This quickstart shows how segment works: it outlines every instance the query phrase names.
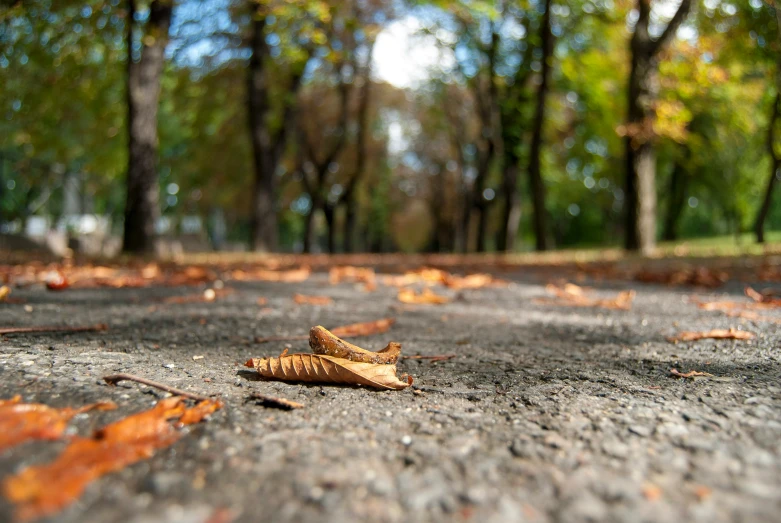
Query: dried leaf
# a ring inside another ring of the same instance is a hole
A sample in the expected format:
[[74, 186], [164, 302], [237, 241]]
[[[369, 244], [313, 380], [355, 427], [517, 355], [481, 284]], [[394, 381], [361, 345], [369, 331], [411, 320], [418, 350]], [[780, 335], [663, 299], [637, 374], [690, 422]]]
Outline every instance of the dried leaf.
[[116, 404], [109, 402], [102, 402], [89, 405], [77, 409], [69, 408], [55, 408], [42, 404], [28, 404], [20, 403], [21, 398], [17, 396], [9, 400], [0, 400], [0, 452], [29, 440], [55, 440], [60, 438], [64, 432], [69, 421], [77, 414], [94, 410], [111, 410], [116, 408]]
[[223, 407], [224, 405], [222, 401], [218, 399], [207, 399], [199, 402], [193, 407], [186, 410], [177, 423], [177, 427], [181, 427], [198, 423], [207, 418], [212, 414]]
[[343, 338], [348, 337], [358, 337], [367, 336], [387, 332], [395, 322], [395, 318], [385, 318], [383, 319], [367, 322], [356, 323], [338, 327], [331, 329], [331, 333], [336, 336]]
[[95, 324], [97, 325], [85, 326], [50, 326], [28, 327], [10, 327], [0, 328], [0, 335], [25, 333], [23, 334], [35, 333], [58, 332], [79, 332], [102, 331], [108, 330], [108, 324]]
[[661, 283], [675, 286], [682, 285], [689, 285], [710, 288], [715, 288], [720, 286], [729, 279], [729, 274], [721, 270], [704, 267], [697, 267], [664, 272], [656, 272], [648, 270], [640, 271], [635, 274], [634, 279], [646, 283]]
[[125, 418], [96, 431], [91, 438], [75, 438], [58, 457], [51, 463], [26, 468], [3, 481], [2, 490], [6, 498], [16, 505], [15, 517], [19, 521], [26, 521], [55, 514], [78, 499], [88, 484], [99, 477], [151, 457], [157, 449], [167, 447], [176, 441], [180, 435], [167, 420], [190, 416], [190, 420], [200, 420], [198, 416], [187, 414], [194, 410], [206, 410], [198, 406], [186, 410], [183, 398], [174, 397], [160, 400], [154, 408]]
[[379, 364], [391, 364], [396, 363], [401, 351], [401, 346], [399, 343], [391, 342], [383, 349], [378, 352], [372, 352], [353, 345], [339, 338], [322, 326], [315, 326], [310, 330], [309, 345], [315, 354], [330, 356], [337, 358], [342, 358], [354, 362], [359, 362]]
[[303, 404], [287, 399], [264, 395], [259, 393], [252, 393], [251, 399], [258, 401], [261, 404], [265, 406], [284, 409], [288, 410], [304, 408]]
[[400, 289], [397, 297], [399, 301], [409, 304], [442, 304], [450, 302], [450, 298], [435, 293], [428, 288], [424, 288], [420, 294], [418, 294], [412, 289], [408, 288]]
[[674, 336], [666, 338], [671, 342], [688, 341], [694, 341], [704, 339], [728, 339], [749, 340], [755, 338], [754, 334], [746, 331], [738, 330], [734, 328], [728, 329], [714, 329], [710, 331], [704, 331], [700, 332], [696, 331], [683, 331]]
[[321, 306], [330, 304], [334, 301], [330, 297], [324, 296], [310, 296], [299, 294], [294, 294], [293, 299], [295, 303], [300, 304], [318, 305]]
[[768, 291], [759, 292], [747, 285], [744, 290], [745, 295], [754, 301], [754, 302], [763, 304], [774, 307], [781, 307], [781, 299], [775, 297]]
[[5, 301], [8, 297], [10, 295], [11, 291], [10, 287], [6, 285], [2, 285], [1, 287], [0, 285], [0, 302]]
[[45, 284], [48, 289], [57, 291], [66, 289], [70, 286], [68, 281], [65, 275], [59, 270], [54, 270], [56, 271], [51, 271], [45, 275]]
[[771, 303], [753, 302], [745, 303], [726, 300], [709, 302], [702, 302], [695, 298], [693, 298], [689, 301], [696, 304], [700, 309], [714, 311], [744, 310], [768, 310], [778, 308], [775, 304]]
[[265, 358], [253, 359], [247, 362], [247, 366], [255, 368], [262, 376], [287, 381], [301, 381], [306, 382], [363, 385], [384, 390], [398, 390], [408, 387], [409, 383], [401, 381], [397, 378], [395, 365], [378, 364], [355, 362], [329, 356], [306, 354], [296, 354], [288, 355], [284, 353], [278, 358]]
[[589, 307], [598, 307], [610, 309], [625, 310], [631, 309], [632, 303], [635, 296], [635, 290], [623, 291], [617, 294], [615, 298], [609, 299], [600, 299], [590, 298], [586, 296], [586, 290], [579, 286], [570, 283], [560, 287], [552, 284], [546, 285], [546, 290], [556, 296], [556, 299], [537, 298], [535, 301], [539, 303], [568, 306]]
[[376, 289], [376, 275], [374, 269], [366, 267], [344, 266], [337, 266], [331, 268], [329, 272], [329, 283], [333, 284], [337, 284], [344, 281], [364, 283], [365, 290], [372, 291]]
[[682, 373], [673, 367], [670, 371], [670, 374], [675, 377], [682, 378], [688, 378], [693, 379], [696, 377], [712, 377], [713, 375], [709, 373], [696, 371], [690, 371], [686, 373]]
[[230, 274], [234, 280], [257, 280], [271, 282], [296, 283], [305, 281], [309, 278], [311, 271], [307, 266], [302, 268], [289, 270], [272, 270], [260, 269], [250, 273], [242, 271], [234, 271]]
[[443, 283], [449, 288], [458, 290], [465, 289], [477, 289], [490, 286], [494, 287], [501, 286], [506, 286], [508, 282], [494, 278], [493, 275], [482, 273], [469, 274], [471, 275], [461, 276], [448, 274]]

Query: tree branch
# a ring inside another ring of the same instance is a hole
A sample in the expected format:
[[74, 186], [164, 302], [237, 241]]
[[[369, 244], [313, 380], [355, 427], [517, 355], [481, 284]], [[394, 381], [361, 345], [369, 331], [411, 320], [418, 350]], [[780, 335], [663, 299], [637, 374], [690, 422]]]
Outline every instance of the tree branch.
[[[691, 10], [692, 0], [682, 0], [680, 6], [660, 37], [658, 39], [654, 40], [651, 46], [651, 55], [655, 55], [672, 40], [678, 29], [685, 20]], [[641, 0], [641, 4], [646, 0]]]

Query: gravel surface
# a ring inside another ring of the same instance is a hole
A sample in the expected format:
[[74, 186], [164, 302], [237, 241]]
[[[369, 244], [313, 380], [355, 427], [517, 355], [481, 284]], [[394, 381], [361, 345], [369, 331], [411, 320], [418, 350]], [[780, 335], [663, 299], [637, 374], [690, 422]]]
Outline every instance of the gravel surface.
[[[778, 521], [781, 503], [781, 324], [751, 322], [697, 309], [687, 297], [742, 299], [742, 285], [728, 284], [717, 292], [632, 283], [637, 295], [631, 312], [534, 303], [546, 294], [543, 281], [519, 272], [508, 287], [458, 291], [436, 289], [455, 298], [447, 305], [403, 305], [396, 300], [396, 289], [382, 286], [371, 294], [352, 284], [328, 285], [327, 274], [314, 274], [306, 283], [228, 283], [236, 292], [211, 303], [162, 304], [160, 298], [201, 292], [205, 287], [134, 289], [71, 289], [55, 293], [36, 287], [13, 291], [25, 304], [0, 304], [0, 326], [108, 323], [108, 332], [0, 336], [0, 399], [21, 394], [25, 400], [69, 407], [106, 399], [117, 402], [119, 410], [77, 416], [70, 429], [79, 435], [150, 406], [165, 394], [131, 382], [109, 388], [100, 377], [115, 372], [133, 373], [190, 391], [221, 395], [227, 406], [205, 423], [191, 427], [180, 441], [149, 459], [92, 483], [79, 501], [57, 516], [56, 521], [205, 522], [224, 506], [240, 521], [400, 521], [564, 521]], [[391, 341], [402, 342], [404, 355], [457, 354], [448, 361], [404, 360], [398, 369], [415, 377], [415, 386], [399, 392], [261, 381], [241, 365], [250, 357], [278, 355], [285, 347], [309, 353], [307, 342], [253, 344], [253, 337], [306, 333], [313, 324], [329, 327], [390, 316], [398, 318], [390, 332], [354, 341], [367, 349], [378, 350]], [[65, 446], [63, 442], [27, 443], [0, 455], [0, 476], [52, 459]], [[673, 344], [664, 338], [678, 331], [738, 327], [758, 334], [753, 341], [711, 340]], [[281, 411], [248, 400], [253, 391], [305, 403], [305, 409]], [[333, 297], [328, 306], [296, 305], [291, 298], [294, 292]], [[681, 371], [700, 370], [715, 376], [696, 380], [676, 379], [668, 372], [674, 367]], [[596, 296], [610, 297], [628, 285], [596, 282]], [[0, 522], [11, 519], [12, 506], [0, 500]]]

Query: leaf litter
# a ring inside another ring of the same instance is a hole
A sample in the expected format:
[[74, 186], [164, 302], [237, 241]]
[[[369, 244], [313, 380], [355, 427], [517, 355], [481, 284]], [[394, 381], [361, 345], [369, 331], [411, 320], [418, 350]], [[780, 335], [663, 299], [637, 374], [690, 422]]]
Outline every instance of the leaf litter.
[[400, 302], [410, 304], [444, 304], [452, 301], [449, 297], [436, 294], [427, 287], [417, 294], [414, 289], [406, 288], [399, 290], [397, 297]]
[[21, 396], [16, 396], [9, 400], [0, 400], [0, 452], [30, 440], [56, 440], [62, 437], [69, 421], [76, 415], [94, 410], [102, 411], [115, 409], [117, 405], [112, 402], [100, 402], [77, 408], [57, 408], [38, 403], [21, 403]]
[[755, 335], [750, 332], [740, 330], [733, 328], [727, 329], [715, 329], [708, 331], [681, 331], [677, 335], [666, 338], [668, 341], [676, 343], [682, 341], [695, 341], [703, 339], [725, 339], [748, 340], [754, 339]]
[[555, 298], [538, 298], [534, 301], [538, 303], [567, 306], [588, 307], [597, 307], [618, 310], [630, 310], [635, 296], [635, 290], [630, 290], [619, 292], [615, 297], [606, 299], [591, 298], [586, 295], [592, 290], [570, 283], [560, 286], [550, 284], [546, 285], [546, 290], [555, 296]]
[[186, 407], [184, 398], [176, 396], [160, 400], [153, 408], [124, 418], [99, 429], [90, 437], [76, 437], [53, 462], [28, 467], [3, 480], [1, 487], [6, 498], [16, 505], [15, 518], [19, 521], [27, 521], [55, 514], [77, 500], [88, 484], [102, 476], [122, 469], [135, 463], [152, 457], [157, 450], [168, 447], [179, 439], [181, 434], [169, 421], [178, 420], [177, 427], [197, 423], [224, 405], [218, 400], [205, 400], [190, 408]]

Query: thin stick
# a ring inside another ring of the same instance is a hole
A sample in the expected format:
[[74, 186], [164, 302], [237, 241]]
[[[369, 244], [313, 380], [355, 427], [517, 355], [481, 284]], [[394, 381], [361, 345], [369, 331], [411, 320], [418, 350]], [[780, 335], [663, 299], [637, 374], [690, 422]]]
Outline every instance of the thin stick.
[[117, 374], [109, 375], [102, 377], [109, 385], [114, 386], [121, 381], [133, 381], [176, 395], [200, 401], [207, 400], [211, 398], [199, 394], [187, 392], [180, 389], [175, 388], [168, 385], [131, 374], [123, 373], [119, 373]]
[[108, 330], [108, 324], [95, 324], [97, 325], [85, 326], [79, 326], [75, 327], [71, 326], [50, 326], [28, 327], [10, 327], [0, 328], [0, 335], [23, 333], [34, 333], [57, 332], [78, 332], [101, 331]]
[[250, 398], [257, 401], [266, 406], [280, 408], [289, 410], [303, 408], [303, 404], [287, 399], [264, 395], [256, 392], [251, 394]]

